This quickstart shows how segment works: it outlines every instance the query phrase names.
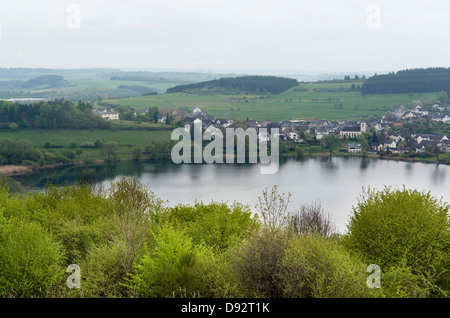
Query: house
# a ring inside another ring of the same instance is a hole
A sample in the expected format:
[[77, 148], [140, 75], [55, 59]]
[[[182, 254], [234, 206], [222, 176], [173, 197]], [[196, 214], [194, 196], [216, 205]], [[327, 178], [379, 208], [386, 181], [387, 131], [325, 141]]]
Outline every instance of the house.
[[401, 148], [390, 148], [389, 151], [393, 154], [400, 154], [409, 153], [409, 149]]
[[351, 144], [347, 144], [347, 151], [351, 153], [360, 153], [361, 151], [361, 144], [357, 143], [349, 143]]
[[[288, 132], [287, 135], [289, 139], [294, 141], [295, 142], [300, 142], [300, 138], [298, 133], [294, 131], [290, 131], [292, 132]], [[303, 141], [302, 139], [301, 141]]]
[[145, 107], [145, 108], [140, 110], [140, 114], [143, 115], [144, 115], [149, 112], [149, 107]]
[[272, 121], [269, 119], [267, 119], [263, 121], [262, 126], [262, 127], [266, 127], [271, 124], [272, 124]]
[[401, 134], [397, 133], [397, 134], [390, 135], [389, 138], [391, 140], [396, 142], [397, 144], [401, 142], [405, 141], [406, 138]]
[[366, 132], [366, 124], [365, 122], [361, 122], [359, 127], [357, 126], [347, 126], [340, 130], [340, 136], [344, 138], [356, 138], [360, 136], [363, 132]]
[[447, 115], [444, 116], [442, 117], [443, 116], [435, 118], [434, 117], [433, 121], [440, 122], [447, 124], [449, 124], [450, 122], [450, 117]]
[[316, 140], [320, 140], [325, 136], [329, 134], [329, 130], [327, 128], [321, 127], [317, 127], [319, 128], [316, 128], [315, 132]]
[[195, 120], [197, 120], [197, 118], [193, 117], [186, 117], [181, 120], [182, 124], [184, 124], [185, 130], [188, 132], [190, 132], [191, 128], [193, 125]]
[[416, 135], [415, 138], [418, 144], [419, 144], [423, 141], [433, 141], [438, 142], [447, 141], [449, 140], [447, 136], [442, 134], [419, 134], [421, 135]]
[[402, 119], [406, 120], [416, 118], [416, 115], [414, 113], [410, 112], [409, 113], [403, 116]]
[[193, 110], [193, 114], [202, 114], [203, 112], [201, 108], [197, 107], [196, 106]]
[[221, 132], [221, 130], [213, 125], [208, 126], [205, 130], [204, 133], [204, 134], [210, 136], [214, 136], [219, 132]]
[[228, 120], [229, 119], [220, 118], [218, 118], [214, 120], [214, 123], [217, 125], [224, 126], [222, 127], [227, 128], [230, 124]]
[[266, 132], [260, 132], [258, 135], [258, 139], [260, 143], [266, 142], [270, 141], [270, 137], [268, 133]]
[[384, 150], [384, 143], [382, 142], [374, 142], [370, 144], [371, 149], [378, 152]]
[[247, 123], [248, 127], [253, 127], [257, 128], [261, 127], [261, 126], [257, 120], [248, 120]]
[[391, 141], [385, 141], [383, 145], [383, 147], [385, 150], [393, 148], [396, 148], [397, 147], [397, 143], [393, 140]]
[[445, 142], [441, 142], [440, 145], [441, 151], [445, 153], [450, 153], [450, 142], [448, 141], [443, 141]]
[[432, 145], [432, 147], [435, 143], [434, 141], [428, 140], [423, 140], [419, 143], [417, 143], [412, 146], [412, 147], [417, 153], [421, 153], [426, 150], [427, 145]]
[[162, 123], [165, 124], [167, 120], [167, 116], [165, 115], [163, 115], [159, 114], [158, 117], [158, 123]]
[[97, 114], [101, 115], [103, 119], [108, 120], [118, 120], [119, 118], [119, 113], [114, 110], [98, 109], [97, 112]]

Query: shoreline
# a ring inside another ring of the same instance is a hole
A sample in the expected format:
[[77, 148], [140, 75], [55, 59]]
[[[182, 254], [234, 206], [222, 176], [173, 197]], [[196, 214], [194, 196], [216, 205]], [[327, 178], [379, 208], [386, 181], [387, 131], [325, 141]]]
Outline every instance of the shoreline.
[[[83, 161], [78, 160], [78, 161], [72, 163], [66, 164], [61, 163], [41, 166], [10, 165], [0, 166], [0, 175], [7, 177], [12, 177], [14, 176], [31, 174], [41, 170], [58, 168], [66, 166], [74, 166], [87, 164]], [[421, 160], [417, 158], [413, 158], [393, 156], [381, 156], [377, 154], [370, 154], [365, 156], [352, 154], [348, 155], [333, 154], [331, 157], [350, 158], [362, 158], [397, 161], [430, 164], [438, 164], [449, 165], [449, 163], [443, 162]], [[294, 154], [281, 154], [280, 157], [291, 158], [325, 157], [330, 157], [329, 153], [322, 152], [324, 153], [305, 154], [299, 157]], [[133, 159], [129, 158], [119, 158], [113, 162], [125, 162], [136, 161], [136, 159]], [[98, 159], [88, 163], [91, 164], [104, 164], [108, 160]], [[139, 159], [138, 161], [147, 161], [150, 159]]]

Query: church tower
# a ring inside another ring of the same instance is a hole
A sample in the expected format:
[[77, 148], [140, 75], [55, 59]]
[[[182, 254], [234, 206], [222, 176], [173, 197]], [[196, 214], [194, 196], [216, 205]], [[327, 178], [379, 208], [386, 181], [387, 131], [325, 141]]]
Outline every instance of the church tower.
[[360, 128], [361, 133], [366, 132], [367, 132], [366, 122], [364, 120], [362, 123], [361, 121]]

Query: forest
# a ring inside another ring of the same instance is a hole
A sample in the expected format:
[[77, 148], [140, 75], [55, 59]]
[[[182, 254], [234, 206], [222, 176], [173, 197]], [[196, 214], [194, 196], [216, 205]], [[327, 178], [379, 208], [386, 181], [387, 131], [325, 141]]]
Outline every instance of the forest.
[[7, 101], [0, 101], [0, 129], [11, 129], [10, 125], [13, 124], [22, 129], [80, 129], [97, 128], [104, 129], [109, 128], [109, 123], [102, 119], [100, 115], [95, 115], [92, 111], [92, 105], [88, 102], [79, 102], [75, 103], [68, 100], [59, 99], [48, 101], [42, 101], [31, 104], [24, 104], [14, 103]]
[[[21, 196], [11, 194], [4, 185], [0, 190], [0, 297], [35, 298], [283, 298], [444, 298], [449, 296], [449, 206], [428, 193], [405, 189], [364, 190], [350, 217], [346, 233], [337, 233], [330, 216], [323, 211], [320, 201], [296, 207], [289, 207], [291, 193], [279, 193], [276, 186], [264, 189], [255, 208], [235, 203], [220, 202], [169, 205], [134, 178], [121, 178], [106, 189], [87, 182], [65, 187], [48, 186], [46, 190]], [[380, 282], [372, 284], [368, 271], [375, 263], [381, 270]], [[78, 265], [80, 278], [76, 285], [67, 269], [72, 264]]]
[[278, 94], [283, 92], [291, 88], [298, 86], [298, 83], [296, 79], [272, 76], [241, 76], [239, 77], [220, 78], [220, 79], [185, 85], [179, 85], [167, 89], [167, 93], [192, 92], [199, 93], [203, 89], [211, 90], [216, 88], [227, 89], [234, 92], [237, 90], [243, 92], [267, 94], [267, 93]]
[[431, 92], [450, 91], [450, 68], [442, 68], [410, 69], [404, 70], [381, 75], [375, 75], [367, 79], [363, 84], [361, 88], [361, 94], [387, 94], [410, 93], [422, 93]]

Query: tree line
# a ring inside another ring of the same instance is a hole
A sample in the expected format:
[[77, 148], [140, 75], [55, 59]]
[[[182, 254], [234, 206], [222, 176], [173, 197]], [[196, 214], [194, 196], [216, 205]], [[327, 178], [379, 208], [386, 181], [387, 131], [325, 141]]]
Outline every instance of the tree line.
[[5, 101], [0, 101], [0, 128], [9, 128], [12, 123], [23, 129], [86, 129], [93, 128], [104, 129], [109, 128], [109, 123], [102, 119], [101, 116], [97, 115], [92, 112], [93, 107], [90, 103], [81, 101], [75, 103], [68, 100], [59, 99], [48, 101], [42, 101], [30, 104], [22, 104]]
[[450, 91], [450, 68], [427, 68], [425, 69], [409, 69], [381, 75], [375, 75], [367, 79], [363, 84], [361, 88], [361, 94], [380, 94], [403, 93], [422, 93], [429, 92]]
[[278, 94], [291, 88], [298, 86], [298, 81], [295, 79], [272, 76], [241, 76], [239, 77], [221, 78], [217, 80], [208, 81], [197, 83], [184, 85], [180, 85], [167, 89], [167, 93], [178, 93], [193, 90], [219, 88], [235, 89], [244, 92], [261, 93], [265, 94], [267, 93]]

